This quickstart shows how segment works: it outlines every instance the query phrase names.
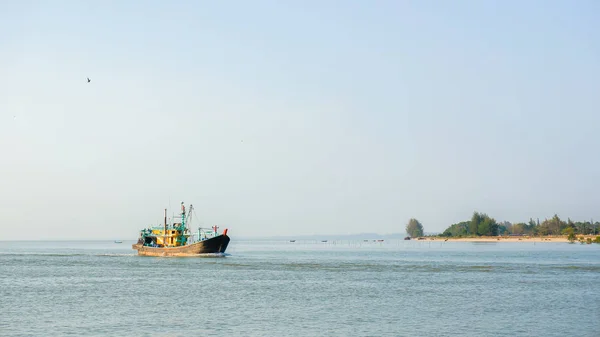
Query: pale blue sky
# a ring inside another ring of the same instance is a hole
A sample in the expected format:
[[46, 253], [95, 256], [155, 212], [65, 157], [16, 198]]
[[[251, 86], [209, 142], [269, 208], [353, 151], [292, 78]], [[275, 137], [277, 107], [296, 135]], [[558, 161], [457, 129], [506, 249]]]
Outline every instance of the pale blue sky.
[[382, 233], [402, 232], [409, 217], [419, 218], [427, 231], [442, 231], [452, 223], [468, 219], [474, 210], [485, 212], [499, 220], [520, 221], [557, 214], [577, 220], [600, 219], [600, 139], [597, 132], [600, 125], [600, 2], [594, 1], [437, 1], [4, 1], [0, 5], [0, 239], [67, 239], [108, 238], [135, 239], [141, 227], [160, 222], [164, 206], [193, 202], [204, 225], [221, 224], [233, 236], [375, 232]]

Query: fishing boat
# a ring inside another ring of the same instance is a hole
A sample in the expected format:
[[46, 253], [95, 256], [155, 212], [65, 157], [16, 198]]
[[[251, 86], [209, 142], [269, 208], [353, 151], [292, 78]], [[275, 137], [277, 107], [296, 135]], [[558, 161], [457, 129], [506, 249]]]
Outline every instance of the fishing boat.
[[131, 247], [138, 252], [138, 255], [147, 256], [199, 256], [200, 254], [219, 253], [224, 253], [230, 241], [226, 229], [219, 235], [217, 225], [210, 228], [205, 228], [199, 227], [197, 231], [193, 233], [190, 231], [191, 217], [193, 210], [192, 204], [187, 215], [183, 201], [181, 204], [180, 222], [167, 223], [167, 209], [165, 209], [164, 218], [164, 224], [157, 226], [151, 226], [141, 230], [137, 243]]
[[120, 240], [115, 240], [114, 243], [115, 243], [119, 244], [123, 242]]

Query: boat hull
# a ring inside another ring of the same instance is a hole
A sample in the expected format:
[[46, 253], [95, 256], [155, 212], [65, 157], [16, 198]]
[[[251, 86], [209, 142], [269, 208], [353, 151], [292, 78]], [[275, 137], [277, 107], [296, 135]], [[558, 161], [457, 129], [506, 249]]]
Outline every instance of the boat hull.
[[221, 235], [191, 244], [177, 247], [154, 247], [144, 246], [138, 243], [131, 246], [132, 248], [138, 252], [138, 255], [145, 256], [196, 256], [200, 254], [215, 253], [224, 253], [229, 243], [230, 239], [227, 235]]

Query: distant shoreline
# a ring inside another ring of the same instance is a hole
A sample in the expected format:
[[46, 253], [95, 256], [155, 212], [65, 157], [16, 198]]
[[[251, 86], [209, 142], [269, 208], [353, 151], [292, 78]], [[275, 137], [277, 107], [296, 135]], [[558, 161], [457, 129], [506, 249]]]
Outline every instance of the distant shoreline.
[[[566, 236], [545, 236], [541, 237], [527, 236], [483, 236], [479, 237], [464, 237], [460, 238], [454, 237], [431, 237], [411, 238], [411, 240], [422, 241], [442, 241], [471, 242], [569, 242], [568, 237]], [[578, 235], [574, 242], [578, 242], [580, 237], [584, 236], [584, 240], [588, 238], [595, 239], [596, 235]]]

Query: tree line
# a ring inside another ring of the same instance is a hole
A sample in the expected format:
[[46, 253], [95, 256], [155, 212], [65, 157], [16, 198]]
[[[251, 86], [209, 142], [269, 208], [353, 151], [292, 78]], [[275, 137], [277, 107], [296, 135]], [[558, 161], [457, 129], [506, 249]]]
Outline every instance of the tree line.
[[440, 235], [446, 237], [473, 236], [524, 235], [536, 236], [555, 235], [571, 235], [576, 234], [581, 235], [600, 234], [600, 222], [586, 221], [573, 222], [569, 217], [565, 222], [556, 213], [551, 219], [546, 219], [541, 222], [537, 218], [537, 221], [530, 218], [529, 222], [524, 222], [512, 223], [507, 221], [499, 222], [484, 213], [474, 212], [470, 220], [457, 223], [451, 225]]

